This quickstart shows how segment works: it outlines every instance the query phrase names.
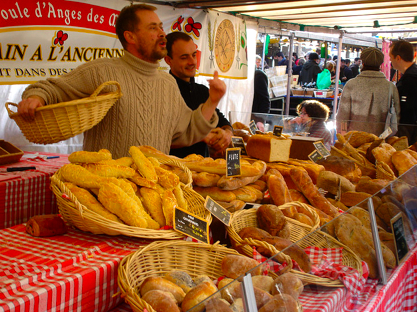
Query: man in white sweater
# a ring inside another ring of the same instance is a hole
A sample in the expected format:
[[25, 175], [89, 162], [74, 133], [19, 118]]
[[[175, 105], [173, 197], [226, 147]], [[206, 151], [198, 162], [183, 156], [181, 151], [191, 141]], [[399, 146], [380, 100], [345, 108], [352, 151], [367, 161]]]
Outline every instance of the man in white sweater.
[[210, 81], [209, 99], [194, 111], [187, 107], [178, 89], [175, 79], [167, 73], [158, 70], [159, 62], [167, 53], [165, 34], [161, 21], [155, 12], [156, 8], [147, 4], [128, 5], [121, 11], [116, 24], [116, 32], [125, 51], [122, 58], [98, 59], [81, 65], [69, 73], [59, 78], [40, 81], [28, 87], [22, 95], [23, 100], [19, 103], [18, 112], [29, 118], [33, 118], [36, 107], [88, 97], [100, 84], [112, 80], [120, 83], [123, 96], [109, 111], [102, 121], [84, 134], [84, 150], [95, 151], [104, 148], [110, 150], [114, 158], [126, 156], [131, 145], [150, 145], [168, 154], [171, 144], [185, 147], [201, 140], [217, 125], [218, 119], [215, 109], [226, 90], [224, 82], [218, 79], [217, 72], [214, 73], [214, 79]]

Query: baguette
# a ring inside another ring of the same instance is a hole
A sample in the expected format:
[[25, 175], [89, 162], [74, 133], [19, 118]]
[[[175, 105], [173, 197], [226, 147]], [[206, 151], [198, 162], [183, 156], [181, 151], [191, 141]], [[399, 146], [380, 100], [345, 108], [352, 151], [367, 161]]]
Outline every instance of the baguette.
[[278, 206], [282, 205], [288, 202], [291, 202], [292, 200], [289, 190], [282, 175], [278, 172], [276, 174], [272, 175], [270, 175], [267, 182], [268, 190], [274, 204]]
[[254, 167], [259, 169], [259, 174], [249, 177], [229, 177], [223, 176], [218, 180], [217, 185], [220, 188], [224, 190], [234, 190], [246, 185], [253, 183], [256, 181], [265, 173], [266, 169], [266, 163], [261, 161], [257, 161], [252, 164]]
[[200, 172], [192, 171], [192, 174], [193, 184], [200, 187], [212, 187], [217, 186], [217, 182], [221, 179], [221, 175], [217, 174], [214, 174], [206, 172]]
[[213, 200], [218, 201], [230, 202], [237, 199], [235, 194], [231, 191], [226, 191], [221, 189], [217, 187], [209, 187], [205, 188], [201, 187], [196, 187], [192, 188], [198, 193], [205, 198], [209, 195]]
[[[191, 171], [202, 172], [206, 172], [214, 174], [225, 175], [226, 173], [226, 163], [221, 163], [214, 161], [209, 161], [201, 160], [203, 161], [198, 161], [184, 162], [183, 160], [183, 164], [188, 167]], [[241, 164], [241, 177], [250, 177], [259, 175], [261, 171], [259, 168], [249, 165]]]
[[102, 149], [97, 152], [81, 151], [74, 152], [72, 153], [68, 156], [68, 160], [72, 163], [94, 163], [99, 162], [105, 160], [111, 160], [112, 158], [111, 152], [105, 149]]

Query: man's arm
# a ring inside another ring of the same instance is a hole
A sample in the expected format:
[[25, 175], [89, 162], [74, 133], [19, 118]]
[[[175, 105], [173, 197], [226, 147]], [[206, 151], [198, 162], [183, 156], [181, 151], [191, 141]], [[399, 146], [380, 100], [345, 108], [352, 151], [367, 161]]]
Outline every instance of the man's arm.
[[226, 91], [226, 86], [224, 82], [218, 78], [218, 73], [216, 70], [214, 73], [213, 79], [212, 79], [208, 81], [210, 86], [209, 93], [209, 97], [207, 101], [202, 105], [201, 111], [204, 118], [208, 121], [212, 118], [216, 108], [221, 99], [224, 95]]

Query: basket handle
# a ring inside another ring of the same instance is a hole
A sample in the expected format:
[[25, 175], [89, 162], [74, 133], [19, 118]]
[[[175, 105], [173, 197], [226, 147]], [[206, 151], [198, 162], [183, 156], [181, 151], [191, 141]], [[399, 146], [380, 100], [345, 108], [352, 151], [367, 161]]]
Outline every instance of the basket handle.
[[103, 83], [99, 86], [98, 86], [96, 90], [92, 93], [90, 97], [94, 97], [98, 96], [98, 95], [102, 90], [104, 88], [110, 85], [114, 85], [116, 86], [118, 90], [117, 89], [118, 94], [121, 94], [121, 89], [120, 84], [116, 81], [108, 81]]
[[11, 117], [11, 116], [19, 114], [16, 112], [11, 111], [9, 107], [8, 107], [9, 105], [13, 106], [18, 107], [18, 105], [14, 103], [10, 102], [6, 102], [5, 105], [5, 107], [8, 113], [10, 119]]
[[279, 272], [282, 274], [292, 269], [293, 265], [291, 257], [279, 251], [272, 245], [266, 242], [250, 238], [246, 238], [241, 241], [243, 242], [237, 245], [241, 245], [258, 246], [268, 249], [273, 255], [277, 255], [273, 258], [275, 258], [281, 263], [286, 262], [287, 266]]

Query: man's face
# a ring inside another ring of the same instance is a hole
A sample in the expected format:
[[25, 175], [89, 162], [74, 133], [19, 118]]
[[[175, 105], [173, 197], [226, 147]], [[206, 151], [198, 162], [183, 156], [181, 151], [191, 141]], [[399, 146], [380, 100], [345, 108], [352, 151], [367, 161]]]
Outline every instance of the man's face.
[[261, 68], [261, 59], [258, 59], [257, 57], [256, 62], [256, 66], [258, 69]]
[[394, 69], [399, 70], [399, 63], [400, 59], [401, 59], [399, 55], [396, 56], [396, 57], [391, 53], [392, 49], [390, 49], [389, 54], [390, 60]]
[[166, 47], [166, 41], [165, 37], [166, 35], [163, 29], [163, 25], [158, 16], [155, 12], [146, 10], [142, 10], [135, 12], [141, 21], [132, 34], [135, 55], [141, 59], [153, 63], [157, 63], [161, 59], [166, 56], [167, 52]]
[[197, 64], [197, 53], [196, 46], [192, 40], [188, 41], [180, 40], [176, 40], [172, 46], [172, 57], [166, 56], [165, 59], [167, 63], [171, 68], [171, 72], [177, 77], [183, 80], [189, 81], [191, 77], [195, 76]]
[[277, 56], [276, 58], [278, 61], [279, 62], [284, 59], [283, 58], [282, 56]]

